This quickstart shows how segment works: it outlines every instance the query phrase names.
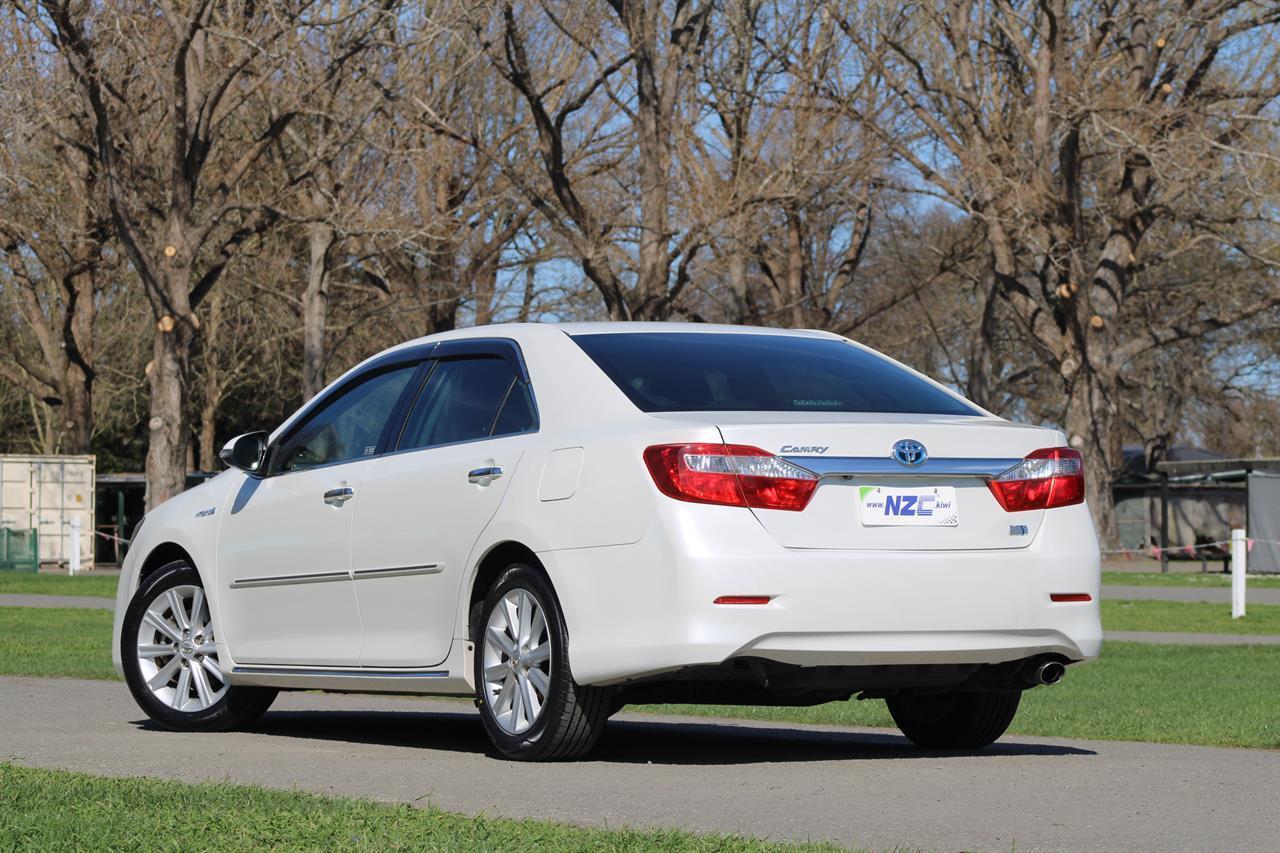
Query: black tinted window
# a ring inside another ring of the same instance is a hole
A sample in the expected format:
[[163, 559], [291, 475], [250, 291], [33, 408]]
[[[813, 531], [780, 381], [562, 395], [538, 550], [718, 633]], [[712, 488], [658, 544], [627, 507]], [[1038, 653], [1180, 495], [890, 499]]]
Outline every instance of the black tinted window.
[[509, 363], [499, 358], [468, 358], [438, 362], [413, 407], [401, 438], [399, 449], [413, 449], [481, 438], [489, 436], [499, 409], [516, 376]]
[[885, 359], [840, 340], [743, 333], [657, 333], [581, 334], [573, 339], [642, 411], [791, 411], [917, 413], [967, 415], [978, 411]]
[[374, 454], [381, 434], [400, 396], [417, 369], [417, 365], [407, 365], [372, 377], [350, 388], [326, 404], [282, 444], [276, 455], [276, 471], [286, 471], [351, 460]]
[[531, 431], [537, 428], [537, 417], [529, 385], [517, 381], [511, 389], [495, 423], [493, 431], [494, 436]]

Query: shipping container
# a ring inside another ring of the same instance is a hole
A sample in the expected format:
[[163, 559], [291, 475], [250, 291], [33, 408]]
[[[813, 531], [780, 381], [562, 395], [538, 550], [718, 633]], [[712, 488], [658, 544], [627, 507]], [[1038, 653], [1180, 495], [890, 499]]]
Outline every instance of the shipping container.
[[27, 531], [35, 531], [38, 543], [38, 558], [41, 565], [69, 565], [73, 520], [79, 519], [81, 570], [92, 569], [94, 564], [95, 498], [95, 457], [91, 455], [79, 456], [53, 456], [0, 454], [0, 527], [19, 532], [16, 536], [28, 536]]

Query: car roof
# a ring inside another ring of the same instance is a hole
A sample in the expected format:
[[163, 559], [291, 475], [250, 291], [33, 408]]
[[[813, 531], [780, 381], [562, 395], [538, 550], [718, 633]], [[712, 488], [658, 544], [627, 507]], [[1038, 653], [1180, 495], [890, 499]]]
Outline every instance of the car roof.
[[535, 338], [550, 333], [560, 333], [572, 336], [599, 334], [640, 333], [706, 333], [716, 334], [735, 333], [833, 339], [841, 339], [837, 334], [817, 330], [782, 329], [769, 327], [677, 322], [610, 321], [598, 322], [509, 323], [468, 327], [430, 335], [407, 341], [390, 349], [398, 349], [424, 343], [473, 338], [509, 337], [518, 341]]

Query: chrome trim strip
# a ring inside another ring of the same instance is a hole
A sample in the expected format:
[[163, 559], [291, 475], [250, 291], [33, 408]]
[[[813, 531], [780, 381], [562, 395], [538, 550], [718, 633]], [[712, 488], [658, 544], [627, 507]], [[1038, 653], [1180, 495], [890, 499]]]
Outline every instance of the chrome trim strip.
[[354, 580], [392, 577], [437, 574], [443, 572], [443, 567], [437, 564], [429, 564], [427, 565], [362, 569], [353, 571]]
[[942, 458], [930, 457], [920, 466], [908, 468], [890, 457], [846, 457], [782, 456], [785, 460], [821, 476], [836, 475], [854, 476], [967, 477], [991, 478], [1020, 463], [1022, 459], [984, 458]]
[[232, 674], [289, 675], [335, 677], [384, 678], [445, 678], [449, 676], [449, 671], [386, 671], [351, 669], [321, 669], [244, 665], [233, 667]]
[[247, 578], [234, 579], [230, 585], [232, 589], [329, 582], [334, 581], [351, 580], [351, 574], [347, 571], [329, 572]]

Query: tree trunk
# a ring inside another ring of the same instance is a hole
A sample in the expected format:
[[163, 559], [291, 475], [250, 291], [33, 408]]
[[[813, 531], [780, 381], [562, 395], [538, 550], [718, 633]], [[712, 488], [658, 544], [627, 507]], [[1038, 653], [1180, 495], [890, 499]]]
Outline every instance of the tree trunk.
[[191, 265], [189, 251], [185, 251], [184, 228], [180, 221], [170, 220], [167, 245], [175, 251], [165, 253], [169, 261], [159, 272], [157, 293], [152, 293], [152, 305], [156, 318], [152, 362], [149, 366], [149, 444], [146, 459], [146, 507], [150, 510], [184, 490], [191, 446], [187, 417], [187, 408], [191, 352], [199, 322], [192, 310], [190, 300]]
[[185, 406], [188, 357], [193, 334], [188, 326], [166, 315], [158, 322], [153, 347], [153, 360], [149, 377], [150, 398], [149, 405], [149, 444], [146, 459], [146, 504], [149, 511], [185, 488], [188, 447]]
[[32, 421], [35, 432], [34, 448], [37, 453], [43, 455], [54, 455], [58, 449], [55, 442], [56, 432], [52, 427], [51, 420], [53, 416], [53, 408], [33, 394], [27, 394]]
[[783, 302], [786, 306], [785, 321], [793, 328], [803, 328], [808, 325], [805, 321], [804, 301], [805, 279], [805, 264], [803, 226], [794, 202], [789, 202], [787, 206], [787, 252], [786, 291]]
[[201, 408], [200, 421], [198, 460], [200, 469], [204, 471], [213, 471], [217, 469], [214, 461], [217, 457], [216, 426], [216, 420], [218, 408], [218, 399], [206, 396]]
[[[65, 453], [86, 454], [91, 452], [93, 425], [92, 401], [95, 372], [93, 368], [96, 280], [95, 272], [91, 268], [74, 276], [64, 287], [67, 298], [64, 332], [64, 348], [66, 355], [62, 384], [64, 407]], [[89, 251], [97, 252], [97, 245], [89, 246]]]
[[525, 280], [520, 311], [518, 317], [518, 322], [530, 322], [532, 307], [536, 290], [536, 268], [531, 262], [525, 269]]
[[207, 319], [202, 328], [201, 349], [203, 356], [203, 383], [198, 440], [198, 471], [217, 471], [217, 417], [223, 391], [220, 356], [224, 345], [222, 315], [224, 292], [218, 289], [210, 298]]
[[636, 103], [637, 159], [640, 200], [636, 294], [644, 319], [665, 319], [665, 311], [660, 308], [668, 286], [668, 203], [667, 192], [671, 141], [664, 121], [666, 106], [664, 99], [673, 97], [673, 93], [659, 91], [657, 62], [657, 24], [658, 10], [656, 4], [637, 3], [624, 6], [628, 13], [625, 23], [634, 52], [633, 62], [636, 74]]
[[475, 314], [475, 325], [480, 326], [493, 323], [495, 297], [497, 290], [498, 261], [495, 256], [493, 261], [482, 266], [475, 278], [474, 294]]
[[1112, 488], [1112, 472], [1120, 470], [1120, 450], [1116, 445], [1116, 413], [1110, 402], [1116, 387], [1114, 380], [1086, 367], [1078, 371], [1070, 388], [1065, 424], [1069, 444], [1083, 454], [1086, 484], [1086, 499], [1092, 513], [1099, 540], [1104, 548], [1115, 546], [1117, 539]]
[[999, 322], [996, 314], [999, 286], [993, 283], [982, 286], [982, 320], [969, 336], [969, 347], [966, 359], [966, 397], [986, 409], [996, 411], [999, 407], [992, 395], [994, 333]]
[[63, 444], [64, 452], [71, 454], [89, 454], [92, 450], [91, 444], [93, 423], [92, 406], [92, 376], [86, 373], [81, 365], [74, 362], [68, 362], [63, 383], [64, 390], [62, 412], [64, 423]]
[[324, 223], [311, 226], [309, 237], [310, 253], [308, 271], [308, 281], [303, 296], [303, 401], [311, 399], [325, 387], [326, 362], [325, 337], [330, 278], [330, 255], [335, 237], [333, 228]]
[[748, 302], [747, 263], [745, 243], [747, 236], [748, 220], [743, 216], [736, 216], [732, 222], [730, 246], [727, 260], [729, 284], [733, 302], [734, 322], [745, 325], [749, 323], [750, 306]]

